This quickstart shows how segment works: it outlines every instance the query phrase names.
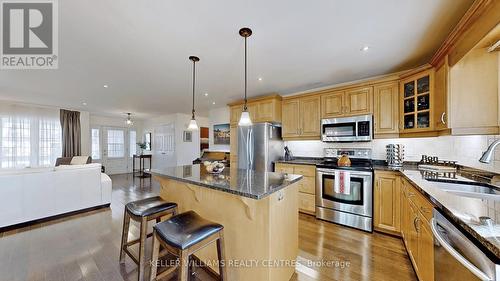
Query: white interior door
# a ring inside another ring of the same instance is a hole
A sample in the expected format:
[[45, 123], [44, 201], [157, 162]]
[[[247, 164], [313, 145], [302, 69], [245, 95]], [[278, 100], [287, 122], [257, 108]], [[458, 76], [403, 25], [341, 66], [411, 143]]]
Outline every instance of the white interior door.
[[102, 133], [102, 163], [105, 167], [107, 174], [114, 174], [127, 173], [129, 170], [129, 153], [128, 149], [129, 145], [128, 130], [124, 128], [112, 127], [103, 127], [101, 131]]

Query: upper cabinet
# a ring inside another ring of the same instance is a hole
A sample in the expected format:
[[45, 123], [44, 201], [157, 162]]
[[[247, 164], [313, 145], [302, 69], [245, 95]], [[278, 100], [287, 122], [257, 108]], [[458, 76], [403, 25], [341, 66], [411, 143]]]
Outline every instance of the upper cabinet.
[[435, 70], [434, 81], [434, 110], [435, 130], [440, 131], [448, 129], [448, 119], [449, 115], [448, 110], [448, 102], [449, 80], [449, 72], [448, 61], [446, 57], [440, 64], [436, 66]]
[[389, 138], [398, 137], [399, 129], [399, 85], [398, 81], [388, 82], [389, 83], [378, 84], [374, 86], [373, 101], [374, 99], [374, 138]]
[[[272, 95], [274, 96], [262, 97], [254, 99], [250, 99], [247, 103], [247, 108], [250, 115], [251, 120], [255, 123], [262, 122], [281, 122], [281, 97], [277, 95]], [[230, 108], [230, 121], [231, 125], [237, 125], [239, 121], [244, 105], [243, 100], [238, 102], [229, 104]]]
[[282, 134], [284, 139], [305, 139], [318, 140], [320, 137], [320, 97], [316, 94], [311, 96], [307, 96], [296, 98], [285, 99], [282, 104]]
[[400, 85], [400, 133], [413, 133], [430, 132], [434, 130], [433, 102], [434, 86], [434, 71], [432, 69], [423, 71], [401, 80]]
[[373, 89], [370, 85], [369, 87], [357, 87], [341, 91], [334, 91], [325, 93], [321, 95], [321, 118], [331, 118], [367, 114], [372, 113], [373, 97]]

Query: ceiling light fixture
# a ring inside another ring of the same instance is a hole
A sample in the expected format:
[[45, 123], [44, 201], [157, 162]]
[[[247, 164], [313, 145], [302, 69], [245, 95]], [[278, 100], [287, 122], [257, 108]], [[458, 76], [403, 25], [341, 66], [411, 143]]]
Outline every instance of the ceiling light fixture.
[[211, 103], [214, 105], [217, 103], [215, 101]]
[[83, 102], [82, 105], [87, 106], [87, 103], [85, 102]]
[[238, 124], [240, 126], [251, 126], [252, 124], [248, 110], [247, 105], [247, 38], [252, 35], [252, 30], [249, 28], [241, 28], [239, 31], [240, 36], [244, 37], [245, 43], [245, 58], [244, 62], [245, 66], [245, 79], [244, 102], [244, 106], [242, 114]]
[[107, 88], [110, 87], [106, 84], [102, 86], [105, 88]]
[[257, 79], [260, 81], [264, 80], [260, 77]]
[[126, 118], [125, 122], [128, 126], [132, 126], [133, 124], [133, 120], [131, 118], [131, 113], [127, 113], [127, 120]]
[[360, 50], [365, 52], [369, 50], [371, 48], [369, 46], [365, 46], [361, 48], [362, 49]]
[[207, 91], [204, 95], [204, 96], [208, 96], [208, 95]]
[[191, 131], [195, 131], [198, 130], [198, 126], [196, 121], [195, 118], [195, 64], [200, 60], [198, 57], [194, 56], [191, 56], [190, 55], [189, 60], [193, 61], [193, 84], [192, 103], [192, 118], [189, 124], [187, 129]]

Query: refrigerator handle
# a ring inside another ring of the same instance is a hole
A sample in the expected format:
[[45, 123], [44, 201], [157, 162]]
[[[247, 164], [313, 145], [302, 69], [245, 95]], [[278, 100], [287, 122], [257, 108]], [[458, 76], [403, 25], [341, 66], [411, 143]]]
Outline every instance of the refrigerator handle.
[[249, 143], [248, 141], [249, 149], [249, 154], [250, 152], [249, 161], [250, 167], [248, 168], [252, 169], [253, 165], [254, 157], [254, 153], [253, 148], [254, 150], [253, 143], [253, 131], [250, 127], [249, 134]]

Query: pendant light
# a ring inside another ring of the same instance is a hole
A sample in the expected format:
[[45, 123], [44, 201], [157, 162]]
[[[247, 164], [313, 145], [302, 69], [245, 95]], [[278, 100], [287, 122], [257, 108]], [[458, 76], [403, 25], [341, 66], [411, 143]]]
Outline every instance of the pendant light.
[[195, 64], [200, 60], [198, 57], [194, 56], [190, 56], [189, 59], [190, 60], [193, 62], [193, 83], [192, 102], [192, 119], [191, 119], [187, 129], [191, 131], [195, 131], [199, 129], [197, 123], [195, 119]]
[[248, 111], [247, 104], [247, 38], [252, 35], [252, 30], [249, 28], [241, 28], [239, 31], [240, 36], [244, 37], [245, 43], [245, 81], [244, 102], [244, 106], [242, 114], [238, 124], [240, 126], [251, 126], [252, 122]]
[[128, 126], [132, 126], [133, 124], [133, 122], [131, 118], [131, 113], [127, 113], [127, 120], [126, 118], [125, 122]]

